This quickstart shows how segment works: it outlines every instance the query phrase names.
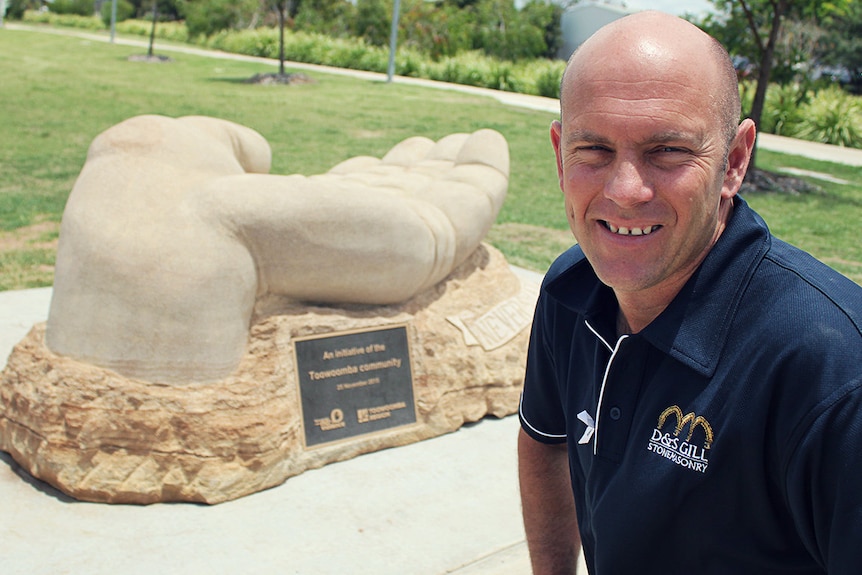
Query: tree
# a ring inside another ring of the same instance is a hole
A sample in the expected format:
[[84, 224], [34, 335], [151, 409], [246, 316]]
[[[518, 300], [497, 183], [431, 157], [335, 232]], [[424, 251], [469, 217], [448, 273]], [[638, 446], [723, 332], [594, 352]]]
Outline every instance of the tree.
[[831, 15], [827, 18], [826, 25], [828, 31], [821, 43], [818, 53], [819, 62], [839, 70], [846, 70], [848, 86], [854, 93], [862, 93], [862, 2], [850, 2], [843, 13], [838, 17]]
[[38, 2], [35, 0], [7, 0], [6, 6], [7, 10], [6, 15], [9, 19], [20, 20], [22, 19], [25, 11], [30, 9], [34, 9], [38, 7]]
[[[819, 20], [833, 14], [844, 13], [852, 0], [712, 0], [720, 15], [708, 15], [704, 21], [703, 27], [717, 38], [734, 54], [752, 56], [757, 77], [754, 97], [749, 116], [759, 128], [763, 111], [768, 85], [771, 79], [776, 58], [776, 52], [782, 33], [782, 27], [788, 18]], [[734, 47], [741, 48], [747, 52], [735, 52]], [[753, 154], [751, 166], [755, 166], [755, 158]]]
[[288, 19], [293, 20], [296, 16], [302, 5], [302, 0], [265, 0], [269, 6], [277, 11], [279, 27], [279, 76], [285, 76], [285, 69], [284, 65], [285, 57], [284, 43], [285, 27]]
[[248, 26], [255, 22], [260, 5], [259, 0], [185, 0], [180, 4], [188, 32], [191, 37], [212, 35], [223, 30], [240, 28]]
[[356, 6], [347, 0], [317, 0], [313, 2], [303, 2], [297, 11], [293, 23], [294, 29], [311, 31], [327, 35], [331, 37], [342, 37], [350, 35], [352, 24], [356, 17], [356, 13], [361, 0], [356, 1]]
[[753, 49], [750, 53], [753, 59], [757, 76], [755, 93], [751, 109], [748, 114], [754, 122], [756, 126], [760, 126], [766, 92], [773, 68], [775, 51], [783, 21], [790, 8], [790, 0], [713, 0], [716, 7], [729, 13], [731, 24], [725, 31], [709, 30], [727, 45], [727, 33], [735, 34], [742, 28], [749, 32], [745, 36]]
[[[181, 0], [157, 0], [157, 12], [162, 19], [169, 21], [177, 20], [181, 18]], [[148, 0], [129, 0], [135, 10], [135, 16], [138, 18], [145, 18], [153, 11], [152, 6], [152, 1]]]
[[531, 26], [541, 31], [544, 39], [544, 50], [540, 56], [550, 59], [556, 58], [562, 44], [561, 20], [563, 9], [559, 4], [542, 0], [529, 0], [521, 9], [520, 18], [524, 19]]
[[[402, 2], [399, 30], [399, 38], [403, 39], [402, 44], [426, 53], [434, 60], [455, 55], [460, 52], [473, 49], [475, 27], [472, 8], [461, 9], [453, 4], [425, 2], [421, 0], [408, 0]], [[381, 22], [380, 27], [384, 26], [388, 33], [391, 16], [391, 9], [385, 21]]]
[[154, 55], [154, 50], [153, 52], [156, 25], [158, 18], [158, 0], [153, 0], [152, 5], [152, 20], [150, 36], [149, 40], [148, 57], [152, 58]]
[[294, 13], [298, 8], [299, 0], [276, 0], [275, 5], [278, 12], [279, 30], [279, 76], [285, 76], [285, 71], [284, 62], [285, 58], [284, 45], [284, 36], [286, 19], [289, 13], [288, 10], [294, 8]]
[[[353, 35], [363, 38], [372, 45], [385, 46], [389, 41], [393, 8], [392, 3], [384, 0], [356, 0], [356, 14], [353, 24]], [[404, 12], [409, 17], [409, 5]]]

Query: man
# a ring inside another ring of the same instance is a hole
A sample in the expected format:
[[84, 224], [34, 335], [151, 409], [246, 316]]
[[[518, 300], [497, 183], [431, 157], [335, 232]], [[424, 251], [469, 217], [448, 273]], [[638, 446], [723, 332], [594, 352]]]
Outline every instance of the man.
[[717, 42], [689, 23], [662, 13], [646, 12], [622, 18], [597, 32], [572, 57], [562, 80], [561, 121], [552, 123], [551, 134], [568, 220], [578, 244], [560, 257], [547, 273], [536, 309], [520, 415], [519, 457], [523, 513], [533, 568], [536, 575], [573, 573], [581, 542], [589, 572], [595, 575], [666, 574], [862, 574], [862, 288], [798, 250], [771, 236], [763, 221], [737, 196], [756, 140], [752, 120], [738, 121], [740, 108], [735, 73], [727, 55]]

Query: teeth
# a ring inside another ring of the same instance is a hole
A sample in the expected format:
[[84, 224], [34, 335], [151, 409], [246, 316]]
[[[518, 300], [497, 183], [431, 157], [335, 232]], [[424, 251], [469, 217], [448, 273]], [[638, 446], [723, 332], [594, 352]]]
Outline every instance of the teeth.
[[608, 228], [612, 233], [629, 236], [627, 235], [635, 236], [648, 235], [658, 228], [660, 226], [649, 226], [642, 228], [635, 227], [631, 228], [623, 227], [617, 227], [609, 222], [605, 222]]

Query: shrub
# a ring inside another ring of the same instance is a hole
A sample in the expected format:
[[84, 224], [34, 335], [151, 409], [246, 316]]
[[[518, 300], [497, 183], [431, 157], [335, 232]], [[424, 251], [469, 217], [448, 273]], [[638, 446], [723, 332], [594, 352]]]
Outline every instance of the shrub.
[[83, 16], [72, 14], [58, 14], [54, 13], [28, 10], [23, 14], [23, 21], [30, 23], [38, 23], [91, 30], [104, 30], [104, 25], [100, 18], [96, 16]]
[[[402, 49], [397, 51], [396, 56], [396, 73], [403, 76], [418, 77], [422, 77], [425, 73], [425, 57], [420, 53], [411, 49]], [[387, 56], [387, 67], [388, 65], [388, 54]]]
[[[321, 49], [321, 45], [316, 36], [300, 33], [294, 33], [285, 35], [285, 57], [291, 60], [308, 63], [322, 63]], [[276, 41], [276, 57], [278, 57], [277, 52], [277, 38]]]
[[93, 16], [95, 12], [94, 8], [94, 4], [92, 0], [55, 0], [49, 6], [50, 11], [56, 14], [67, 14], [83, 16]]
[[255, 12], [260, 3], [255, 0], [209, 0], [205, 2], [197, 1], [187, 1], [182, 4], [189, 37], [210, 36], [222, 30], [243, 28], [253, 20]]
[[514, 92], [520, 92], [522, 87], [522, 82], [516, 74], [513, 65], [509, 62], [504, 61], [492, 63], [490, 73], [489, 82], [486, 86], [493, 89]]
[[485, 54], [504, 60], [515, 60], [532, 59], [544, 56], [548, 49], [545, 40], [544, 31], [520, 20], [512, 20], [507, 27], [485, 27], [480, 30], [476, 39], [476, 47], [481, 49]]
[[792, 136], [798, 129], [798, 125], [802, 119], [800, 107], [807, 99], [807, 92], [797, 83], [782, 85], [770, 85], [767, 91], [765, 104], [761, 119], [760, 130], [778, 135]]
[[[159, 21], [156, 26], [155, 35], [159, 39], [178, 42], [187, 42], [189, 39], [187, 29], [183, 22], [163, 22]], [[117, 24], [116, 28], [118, 32], [126, 34], [144, 36], [149, 36], [152, 28], [152, 20], [129, 19]]]
[[271, 58], [278, 58], [278, 31], [270, 28], [256, 30], [234, 31], [223, 31], [216, 34], [204, 42], [205, 46], [231, 53]]
[[857, 148], [862, 147], [862, 101], [837, 87], [833, 86], [818, 92], [808, 103], [802, 105], [801, 118], [798, 129], [794, 135], [803, 139], [837, 145]]
[[[135, 7], [127, 0], [117, 0], [116, 21], [118, 23], [129, 19], [133, 17], [135, 13]], [[106, 27], [110, 27], [113, 2], [107, 1], [102, 4], [101, 13], [101, 18], [105, 26]]]
[[351, 24], [351, 31], [354, 36], [364, 38], [369, 44], [382, 46], [387, 44], [390, 36], [390, 27], [389, 23], [392, 15], [390, 6], [384, 0], [356, 0], [355, 15]]
[[[363, 42], [349, 41], [324, 37], [319, 37], [318, 41], [324, 48], [324, 54], [321, 60], [327, 65], [343, 68], [352, 69], [363, 69], [363, 61], [367, 53], [372, 52], [372, 49]], [[372, 71], [381, 71], [383, 70], [371, 68]]]
[[534, 83], [536, 90], [536, 95], [552, 98], [559, 98], [562, 75], [565, 68], [565, 62], [561, 61], [549, 61], [543, 65], [536, 65], [537, 71]]
[[445, 58], [438, 62], [430, 64], [427, 69], [430, 79], [447, 82], [481, 87], [488, 85], [489, 69], [487, 60], [478, 52], [465, 52], [452, 57]]
[[35, 8], [38, 4], [33, 0], [11, 0], [6, 3], [7, 10], [6, 15], [7, 18], [15, 20], [22, 20], [26, 10]]

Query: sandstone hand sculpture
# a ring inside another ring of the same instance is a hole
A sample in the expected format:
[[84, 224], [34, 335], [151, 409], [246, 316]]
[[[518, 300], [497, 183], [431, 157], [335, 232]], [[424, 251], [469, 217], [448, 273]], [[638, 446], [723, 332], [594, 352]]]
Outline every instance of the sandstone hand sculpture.
[[448, 136], [435, 143], [427, 138], [410, 138], [393, 147], [383, 158], [355, 157], [312, 177], [269, 175], [271, 151], [263, 136], [248, 128], [218, 118], [139, 116], [112, 127], [94, 139], [63, 216], [46, 340], [50, 350], [136, 378], [174, 384], [217, 380], [231, 373], [244, 353], [255, 300], [268, 293], [306, 301], [339, 304], [390, 304], [404, 301], [441, 281], [479, 246], [502, 205], [507, 190], [509, 161], [506, 140], [492, 129]]

